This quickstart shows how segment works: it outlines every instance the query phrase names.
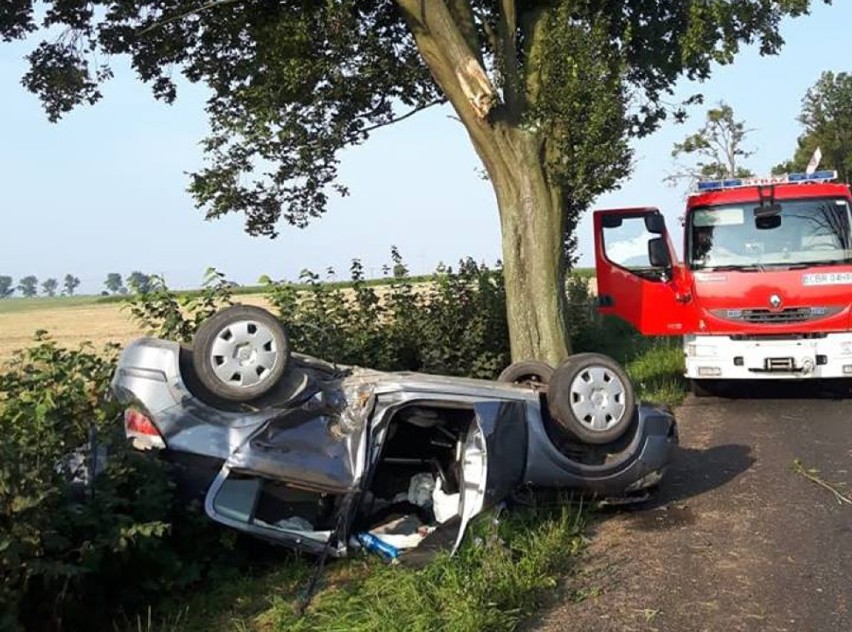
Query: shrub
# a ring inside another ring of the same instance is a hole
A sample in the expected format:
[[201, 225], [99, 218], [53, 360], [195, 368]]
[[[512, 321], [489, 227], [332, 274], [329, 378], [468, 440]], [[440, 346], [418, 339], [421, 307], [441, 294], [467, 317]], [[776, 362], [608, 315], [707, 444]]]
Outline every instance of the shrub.
[[234, 284], [226, 280], [224, 274], [213, 268], [208, 268], [205, 274], [201, 291], [196, 293], [179, 295], [168, 288], [164, 278], [158, 275], [149, 276], [144, 286], [139, 286], [127, 301], [126, 306], [134, 320], [151, 334], [164, 338], [188, 343], [201, 323], [224, 306], [231, 305]]
[[505, 290], [499, 269], [493, 270], [470, 259], [461, 261], [457, 272], [450, 268], [441, 268], [429, 283], [416, 282], [408, 275], [399, 253], [392, 249], [394, 277], [389, 285], [377, 287], [367, 283], [361, 263], [355, 259], [350, 269], [351, 284], [348, 288], [322, 283], [317, 274], [305, 270], [298, 285], [262, 278], [270, 301], [287, 327], [294, 347], [300, 351], [346, 364], [362, 365], [382, 370], [416, 370], [425, 372], [488, 378], [496, 376], [509, 362], [508, 330], [505, 312]]
[[[176, 509], [167, 472], [161, 464], [127, 448], [115, 404], [108, 399], [108, 383], [114, 369], [115, 346], [98, 355], [92, 349], [64, 350], [40, 332], [34, 346], [22, 352], [0, 376], [0, 613], [0, 629], [89, 629], [106, 626], [115, 613], [143, 608], [155, 594], [166, 594], [198, 580], [211, 558], [203, 538], [221, 537], [194, 513]], [[67, 458], [73, 453], [82, 458], [76, 467]]]

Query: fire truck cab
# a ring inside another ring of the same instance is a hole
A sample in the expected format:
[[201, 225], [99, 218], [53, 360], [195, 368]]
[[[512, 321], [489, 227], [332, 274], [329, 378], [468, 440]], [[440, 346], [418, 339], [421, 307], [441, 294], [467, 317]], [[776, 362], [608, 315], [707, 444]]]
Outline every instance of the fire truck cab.
[[721, 380], [852, 378], [852, 198], [848, 185], [835, 183], [836, 172], [821, 171], [817, 173], [701, 182], [688, 198], [684, 222], [683, 262], [679, 262], [660, 210], [649, 207], [601, 210], [594, 213], [595, 253], [600, 311], [621, 317], [645, 335], [683, 335], [686, 372], [697, 395], [711, 393]]

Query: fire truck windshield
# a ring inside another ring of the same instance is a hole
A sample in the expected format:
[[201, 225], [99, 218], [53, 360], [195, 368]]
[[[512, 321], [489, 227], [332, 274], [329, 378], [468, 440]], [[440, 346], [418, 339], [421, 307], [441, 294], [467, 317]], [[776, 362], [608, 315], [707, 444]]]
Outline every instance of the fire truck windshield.
[[777, 201], [769, 213], [755, 213], [756, 202], [695, 208], [689, 213], [687, 221], [687, 258], [691, 269], [761, 270], [766, 267], [804, 267], [848, 263], [852, 263], [852, 236], [850, 232], [850, 210], [847, 201], [841, 198], [813, 198]]

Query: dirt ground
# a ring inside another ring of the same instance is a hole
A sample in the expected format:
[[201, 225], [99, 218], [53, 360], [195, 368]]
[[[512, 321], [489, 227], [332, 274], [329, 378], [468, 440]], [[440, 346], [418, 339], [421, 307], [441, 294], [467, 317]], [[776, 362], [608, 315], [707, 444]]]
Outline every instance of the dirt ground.
[[613, 511], [596, 519], [587, 555], [577, 576], [567, 582], [568, 593], [560, 603], [536, 619], [528, 629], [590, 631], [829, 631], [847, 632], [852, 629], [852, 505], [840, 503], [829, 492], [793, 470], [797, 459], [846, 494], [852, 493], [852, 401], [820, 393], [806, 385], [785, 383], [778, 387], [756, 385], [745, 390], [748, 399], [689, 399], [678, 411], [681, 445], [668, 477], [649, 504], [629, 510]]
[[[42, 329], [48, 331], [53, 338], [64, 346], [75, 347], [87, 341], [99, 347], [108, 342], [115, 342], [123, 344], [146, 333], [133, 322], [128, 311], [121, 308], [121, 304], [115, 303], [95, 304], [63, 306], [54, 304], [44, 310], [36, 308], [8, 313], [0, 313], [0, 363], [10, 359], [16, 350], [30, 346], [36, 331]], [[244, 295], [237, 297], [240, 303], [268, 306], [266, 299], [260, 295]]]

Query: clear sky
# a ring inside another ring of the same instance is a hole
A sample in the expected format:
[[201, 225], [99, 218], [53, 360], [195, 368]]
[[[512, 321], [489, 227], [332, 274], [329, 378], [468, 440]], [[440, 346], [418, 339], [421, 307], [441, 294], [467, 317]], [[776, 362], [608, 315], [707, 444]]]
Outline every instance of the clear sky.
[[[48, 123], [35, 97], [19, 85], [26, 66], [22, 58], [33, 45], [0, 43], [0, 274], [60, 278], [70, 272], [82, 279], [81, 292], [99, 292], [108, 272], [161, 272], [174, 287], [197, 286], [207, 266], [215, 266], [239, 283], [254, 283], [261, 274], [294, 280], [304, 267], [323, 273], [331, 266], [343, 277], [352, 258], [360, 258], [371, 275], [380, 275], [392, 245], [397, 245], [415, 273], [431, 271], [439, 261], [452, 264], [465, 255], [491, 264], [501, 256], [496, 204], [489, 184], [477, 176], [479, 164], [462, 127], [446, 109], [426, 111], [402, 123], [379, 131], [366, 145], [345, 152], [340, 175], [352, 194], [346, 198], [333, 198], [328, 213], [304, 230], [283, 226], [279, 239], [253, 238], [243, 233], [241, 216], [206, 222], [186, 191], [187, 173], [203, 164], [199, 144], [207, 128], [203, 87], [186, 86], [173, 107], [155, 101], [122, 61], [115, 63], [116, 78], [104, 87], [104, 99], [94, 107], [81, 107], [56, 125]], [[678, 241], [681, 237], [676, 222], [683, 205], [683, 191], [667, 187], [661, 180], [672, 167], [670, 152], [673, 143], [700, 126], [704, 110], [722, 98], [754, 129], [749, 143], [758, 153], [746, 164], [759, 174], [792, 155], [800, 129], [796, 121], [802, 97], [823, 70], [846, 71], [852, 2], [837, 0], [832, 8], [817, 3], [811, 16], [784, 22], [782, 31], [787, 43], [780, 57], [761, 58], [754, 49], [745, 48], [733, 66], [718, 69], [705, 84], [679, 83], [676, 98], [702, 91], [706, 105], [694, 107], [686, 125], [667, 125], [650, 137], [636, 142], [636, 169], [620, 190], [600, 197], [598, 207], [654, 205], [663, 209]], [[579, 226], [581, 265], [591, 265], [591, 230], [588, 216]]]

